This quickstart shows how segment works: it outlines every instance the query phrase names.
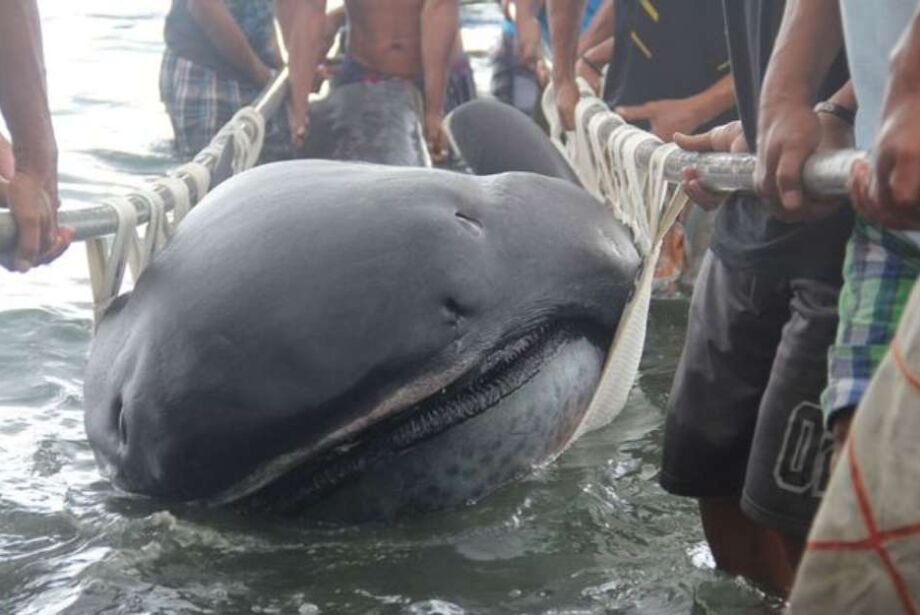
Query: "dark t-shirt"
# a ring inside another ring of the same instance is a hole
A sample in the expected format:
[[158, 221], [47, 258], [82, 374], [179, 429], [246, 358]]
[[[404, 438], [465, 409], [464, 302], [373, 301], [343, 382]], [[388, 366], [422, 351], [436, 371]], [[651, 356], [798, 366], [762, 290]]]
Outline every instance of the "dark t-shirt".
[[[711, 249], [728, 265], [770, 273], [835, 281], [840, 279], [845, 245], [851, 231], [853, 219], [852, 210], [845, 206], [837, 213], [827, 218], [809, 223], [787, 224], [771, 216], [764, 204], [752, 195], [737, 194], [719, 210]], [[752, 151], [756, 148], [757, 114], [762, 82], [782, 17], [785, 4], [784, 0], [724, 0], [725, 19], [739, 112], [747, 139]], [[826, 99], [847, 82], [848, 76], [845, 58], [842, 54], [830, 71], [816, 101]]]
[[[730, 71], [721, 0], [615, 0], [615, 43], [604, 92], [604, 99], [611, 106], [640, 104], [655, 100], [685, 98], [703, 92]], [[733, 119], [733, 112], [727, 112], [700, 129], [706, 129]], [[647, 130], [648, 124], [636, 123]]]
[[[226, 61], [189, 12], [186, 0], [173, 0], [170, 11], [167, 16], [164, 31], [164, 38], [168, 48], [181, 57], [216, 71], [220, 77], [243, 82], [249, 82], [249, 76]], [[239, 26], [251, 48], [268, 66], [277, 68], [277, 61], [273, 48], [273, 12], [271, 0], [221, 0]]]

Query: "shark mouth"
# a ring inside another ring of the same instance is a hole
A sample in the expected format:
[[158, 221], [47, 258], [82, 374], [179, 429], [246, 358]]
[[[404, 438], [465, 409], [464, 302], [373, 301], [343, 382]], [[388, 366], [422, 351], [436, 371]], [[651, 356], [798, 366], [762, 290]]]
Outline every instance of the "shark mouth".
[[556, 355], [563, 346], [577, 339], [586, 339], [599, 348], [605, 348], [609, 338], [596, 325], [583, 321], [559, 321], [538, 326], [502, 345], [488, 355], [484, 362], [439, 392], [408, 407], [348, 440], [326, 450], [294, 467], [243, 500], [257, 508], [269, 508], [276, 512], [293, 513], [304, 509], [359, 478], [370, 469], [398, 456], [462, 423], [491, 411], [499, 411], [504, 400], [527, 386]]

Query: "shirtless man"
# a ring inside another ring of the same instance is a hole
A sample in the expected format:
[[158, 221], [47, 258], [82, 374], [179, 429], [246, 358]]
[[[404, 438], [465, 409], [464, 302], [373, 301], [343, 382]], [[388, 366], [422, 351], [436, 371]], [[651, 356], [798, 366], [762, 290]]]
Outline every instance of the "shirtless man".
[[[335, 86], [355, 82], [396, 77], [411, 80], [423, 90], [425, 105], [424, 127], [427, 143], [434, 160], [446, 158], [447, 142], [441, 128], [444, 110], [450, 64], [459, 26], [459, 0], [346, 0], [349, 28], [346, 56], [333, 82]], [[314, 0], [325, 9], [325, 0]]]

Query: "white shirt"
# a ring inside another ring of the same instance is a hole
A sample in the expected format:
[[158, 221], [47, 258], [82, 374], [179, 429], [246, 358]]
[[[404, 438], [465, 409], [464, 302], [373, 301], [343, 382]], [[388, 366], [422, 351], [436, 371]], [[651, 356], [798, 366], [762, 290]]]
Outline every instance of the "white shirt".
[[[859, 106], [856, 119], [855, 134], [856, 146], [861, 149], [871, 149], [874, 145], [880, 127], [882, 107], [889, 77], [889, 58], [895, 46], [911, 21], [918, 7], [918, 0], [840, 0], [841, 12], [850, 72]], [[920, 247], [920, 232], [901, 233]]]

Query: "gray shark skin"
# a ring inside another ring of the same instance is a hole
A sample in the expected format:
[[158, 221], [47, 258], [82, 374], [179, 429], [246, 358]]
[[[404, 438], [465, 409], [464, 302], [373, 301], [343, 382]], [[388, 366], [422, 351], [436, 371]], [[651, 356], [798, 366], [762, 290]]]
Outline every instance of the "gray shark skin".
[[429, 166], [425, 141], [420, 122], [423, 106], [420, 91], [410, 82], [399, 78], [373, 83], [356, 83], [332, 89], [327, 97], [310, 104], [310, 128], [299, 158], [368, 162], [398, 166]]
[[562, 179], [580, 187], [580, 182], [568, 162], [532, 119], [514, 107], [491, 100], [473, 100], [458, 107], [447, 116], [445, 123], [453, 148], [462, 156], [475, 175], [487, 175], [513, 171], [529, 172]]
[[443, 171], [327, 161], [291, 161], [262, 166], [224, 182], [187, 216], [177, 233], [140, 278], [133, 292], [116, 300], [100, 323], [92, 346], [85, 382], [86, 430], [100, 466], [118, 489], [170, 502], [250, 502], [260, 507], [350, 521], [385, 518], [452, 507], [476, 500], [559, 455], [584, 416], [640, 260], [626, 232], [585, 192], [565, 181], [524, 173], [477, 177]]

